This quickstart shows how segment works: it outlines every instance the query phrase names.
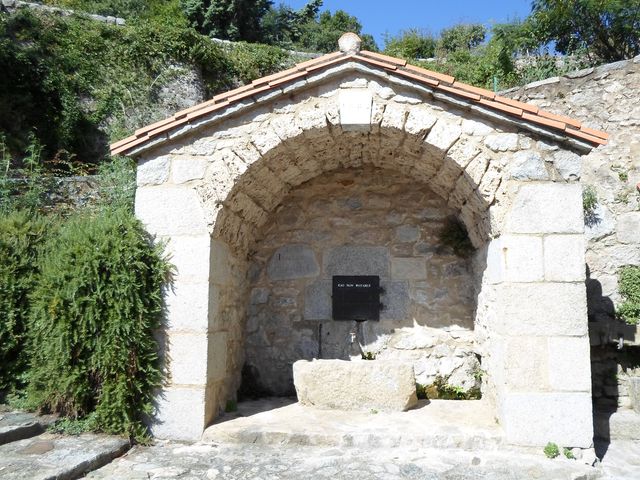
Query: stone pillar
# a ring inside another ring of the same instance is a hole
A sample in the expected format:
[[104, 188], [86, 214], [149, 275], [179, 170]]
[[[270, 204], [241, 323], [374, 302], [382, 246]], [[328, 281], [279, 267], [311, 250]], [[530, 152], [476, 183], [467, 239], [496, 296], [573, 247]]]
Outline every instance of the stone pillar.
[[551, 441], [566, 447], [591, 447], [593, 439], [590, 360], [587, 324], [582, 199], [580, 184], [544, 183], [523, 183], [515, 195], [513, 204], [505, 220], [503, 235], [489, 244], [485, 286], [493, 290], [490, 319], [493, 377], [496, 387], [498, 417], [511, 444], [539, 446]]
[[138, 188], [136, 192], [136, 215], [145, 225], [146, 229], [160, 241], [168, 242], [166, 250], [176, 270], [173, 285], [164, 293], [167, 310], [166, 326], [160, 334], [168, 375], [167, 384], [157, 395], [157, 414], [151, 423], [153, 434], [160, 438], [192, 440], [199, 439], [208, 420], [205, 406], [207, 381], [211, 370], [208, 366], [208, 351], [213, 340], [209, 335], [210, 261], [211, 241], [204, 215], [195, 190], [186, 186], [177, 186], [166, 183], [169, 167], [165, 157], [157, 157], [138, 166]]

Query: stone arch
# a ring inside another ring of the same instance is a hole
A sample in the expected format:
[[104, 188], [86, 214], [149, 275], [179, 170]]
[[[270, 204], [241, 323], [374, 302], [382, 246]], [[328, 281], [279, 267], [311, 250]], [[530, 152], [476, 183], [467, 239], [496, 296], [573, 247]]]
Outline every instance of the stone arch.
[[[136, 212], [153, 233], [168, 240], [179, 270], [177, 289], [167, 297], [170, 324], [167, 335], [170, 346], [172, 383], [161, 396], [155, 431], [161, 436], [196, 438], [236, 391], [242, 360], [242, 326], [245, 274], [251, 274], [247, 256], [258, 233], [287, 192], [308, 180], [340, 168], [357, 168], [367, 165], [394, 170], [429, 186], [459, 213], [476, 247], [481, 247], [478, 259], [483, 268], [476, 320], [478, 338], [484, 350], [497, 416], [506, 428], [509, 442], [525, 444], [544, 444], [551, 430], [564, 445], [589, 446], [591, 429], [583, 423], [590, 415], [589, 381], [562, 382], [555, 369], [582, 367], [588, 372], [588, 353], [570, 360], [561, 356], [565, 348], [581, 351], [587, 343], [583, 272], [554, 269], [561, 255], [580, 264], [582, 230], [580, 187], [563, 171], [579, 157], [570, 147], [550, 145], [548, 136], [520, 128], [519, 124], [503, 115], [472, 109], [462, 102], [405, 81], [399, 82], [361, 69], [334, 72], [318, 84], [287, 93], [286, 89], [249, 105], [232, 108], [221, 124], [206, 124], [155, 148], [149, 147], [139, 159]], [[536, 429], [523, 428], [534, 410]], [[559, 418], [542, 413], [552, 409]], [[548, 320], [554, 315], [563, 321]]]

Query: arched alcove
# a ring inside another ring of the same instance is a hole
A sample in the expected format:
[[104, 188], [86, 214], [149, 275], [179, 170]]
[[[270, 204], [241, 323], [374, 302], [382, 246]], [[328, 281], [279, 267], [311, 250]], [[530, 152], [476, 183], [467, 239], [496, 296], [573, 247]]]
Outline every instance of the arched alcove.
[[[510, 443], [542, 445], [552, 436], [566, 446], [589, 446], [592, 434], [584, 269], [557, 267], [561, 264], [579, 265], [584, 259], [581, 189], [574, 178], [564, 176], [566, 161], [579, 162], [580, 138], [597, 143], [603, 140], [569, 119], [548, 117], [536, 107], [502, 99], [491, 92], [460, 84], [447, 76], [405, 67], [401, 60], [336, 53], [319, 63], [305, 64], [283, 76], [270, 77], [142, 130], [113, 149], [139, 155], [136, 213], [158, 238], [166, 241], [178, 273], [172, 291], [167, 293], [168, 325], [164, 333], [170, 358], [170, 382], [158, 396], [158, 411], [152, 427], [158, 436], [195, 439], [238, 392], [245, 355], [247, 320], [253, 313], [252, 292], [258, 285], [279, 245], [314, 245], [312, 238], [281, 238], [277, 231], [298, 193], [307, 212], [313, 210], [304, 192], [347, 172], [354, 185], [365, 185], [374, 172], [390, 172], [383, 178], [395, 181], [396, 196], [406, 195], [406, 208], [420, 211], [411, 195], [428, 190], [438, 199], [438, 210], [450, 212], [463, 223], [476, 250], [469, 264], [474, 292], [473, 351], [482, 357], [483, 388]], [[320, 272], [301, 288], [329, 277], [324, 258], [332, 248], [349, 247], [343, 238], [313, 251]], [[399, 251], [389, 242], [389, 270], [393, 270], [393, 258], [414, 259], [420, 256]], [[344, 208], [358, 226], [358, 213], [345, 199]], [[412, 302], [417, 287], [413, 284], [405, 290]], [[286, 303], [294, 296], [274, 295]], [[579, 371], [569, 379], [561, 371]], [[304, 291], [298, 297], [304, 314]]]

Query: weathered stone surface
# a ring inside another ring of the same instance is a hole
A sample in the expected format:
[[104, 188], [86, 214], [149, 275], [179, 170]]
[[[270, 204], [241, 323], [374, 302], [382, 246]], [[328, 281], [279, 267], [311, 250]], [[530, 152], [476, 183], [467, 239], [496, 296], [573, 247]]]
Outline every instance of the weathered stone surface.
[[414, 374], [412, 365], [386, 361], [365, 361], [317, 360], [310, 362], [302, 360], [294, 363], [293, 368], [294, 382], [299, 402], [304, 405], [327, 409], [368, 411], [373, 409], [383, 411], [403, 411], [417, 405]]
[[525, 235], [504, 235], [490, 242], [487, 252], [487, 259], [486, 280], [491, 283], [512, 282], [534, 282], [541, 281], [544, 275], [543, 254], [543, 242], [542, 237]]
[[313, 250], [308, 245], [286, 245], [278, 249], [271, 258], [267, 268], [267, 272], [270, 279], [275, 280], [283, 280], [312, 277], [317, 276], [320, 272], [318, 264]]
[[580, 179], [582, 167], [582, 161], [579, 155], [573, 152], [565, 150], [558, 150], [553, 157], [553, 163], [556, 169], [563, 179], [570, 181]]
[[616, 223], [617, 238], [619, 242], [626, 244], [640, 244], [640, 212], [629, 212], [619, 216]]
[[198, 440], [201, 436], [205, 426], [205, 387], [168, 387], [159, 392], [157, 399], [157, 413], [149, 424], [154, 436], [161, 439], [171, 439], [193, 441]]
[[204, 213], [194, 190], [180, 187], [144, 187], [136, 190], [135, 206], [136, 216], [144, 223], [148, 231], [157, 235], [198, 235], [207, 233], [207, 228]]
[[579, 184], [568, 184], [542, 183], [540, 184], [526, 184], [520, 187], [506, 221], [506, 228], [512, 233], [582, 233], [584, 229], [584, 224], [582, 208], [582, 190]]
[[304, 301], [304, 320], [323, 320], [330, 319], [332, 312], [331, 293], [332, 283], [328, 280], [321, 280], [306, 287]]
[[427, 272], [426, 263], [424, 258], [399, 258], [393, 257], [391, 260], [391, 272], [393, 280], [424, 280], [427, 276]]
[[425, 142], [442, 151], [447, 152], [459, 138], [462, 132], [460, 125], [453, 124], [443, 120], [438, 120], [427, 136]]
[[66, 436], [46, 433], [34, 438], [17, 441], [0, 446], [0, 471], [4, 480], [27, 480], [71, 479], [81, 477], [87, 472], [102, 467], [129, 450], [129, 443], [126, 439], [113, 436], [90, 434], [84, 434], [77, 436]]
[[516, 153], [515, 152], [513, 159], [510, 164], [510, 172], [511, 178], [519, 180], [549, 180], [549, 175], [546, 169], [545, 163], [541, 156], [535, 152], [529, 151], [521, 151]]
[[138, 165], [136, 173], [136, 181], [138, 186], [153, 185], [158, 185], [166, 182], [169, 178], [170, 158], [169, 156], [165, 155], [141, 161]]
[[583, 283], [558, 283], [547, 282], [529, 284], [521, 283], [505, 284], [498, 287], [497, 310], [496, 320], [492, 327], [497, 334], [510, 335], [528, 335], [535, 336], [544, 335], [559, 336], [563, 335], [578, 336], [585, 336], [587, 331], [586, 290]]
[[5, 411], [2, 405], [0, 405], [0, 445], [36, 436], [44, 432], [47, 427], [56, 420], [56, 416], [52, 415], [37, 415], [33, 413], [16, 411]]
[[549, 351], [548, 355], [549, 375], [549, 383], [552, 389], [556, 391], [578, 391], [591, 393], [591, 382], [590, 351], [589, 340], [587, 336], [580, 337], [552, 337], [548, 339], [548, 343]]
[[567, 281], [571, 282], [584, 281], [586, 273], [585, 258], [585, 247], [584, 240], [582, 235], [552, 235], [544, 237], [544, 271], [545, 279], [549, 281]]
[[584, 448], [591, 447], [593, 441], [592, 412], [591, 393], [528, 393], [508, 393], [503, 396], [499, 410], [499, 419], [505, 431], [508, 442], [519, 445], [542, 446], [551, 441], [563, 446], [567, 445]]
[[486, 136], [484, 144], [490, 149], [497, 152], [512, 151], [517, 150], [518, 146], [518, 135], [514, 133], [494, 133]]
[[203, 178], [204, 176], [207, 164], [206, 159], [202, 158], [179, 158], [172, 161], [171, 173], [172, 181], [177, 184], [184, 183], [189, 181]]
[[408, 283], [403, 281], [396, 282], [390, 282], [386, 284], [382, 284], [385, 290], [381, 297], [381, 301], [384, 306], [380, 314], [381, 319], [386, 320], [397, 320], [406, 319], [409, 311], [410, 303], [409, 290]]
[[384, 277], [389, 277], [389, 253], [387, 248], [383, 247], [349, 246], [331, 248], [326, 252], [323, 258], [324, 270], [325, 275], [378, 275]]

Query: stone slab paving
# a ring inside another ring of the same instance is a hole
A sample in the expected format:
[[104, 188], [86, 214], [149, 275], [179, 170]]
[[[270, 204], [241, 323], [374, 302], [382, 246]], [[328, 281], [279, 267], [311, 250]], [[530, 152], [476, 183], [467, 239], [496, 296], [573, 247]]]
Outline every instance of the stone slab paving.
[[52, 415], [47, 415], [39, 416], [33, 413], [14, 411], [8, 410], [3, 406], [0, 405], [0, 445], [38, 435], [44, 432], [47, 426], [55, 421], [56, 417]]
[[581, 465], [577, 461], [547, 459], [541, 454], [533, 455], [504, 451], [472, 451], [407, 448], [382, 449], [220, 444], [202, 444], [185, 445], [167, 442], [148, 447], [137, 446], [125, 455], [106, 466], [87, 475], [88, 479], [149, 480], [171, 479], [192, 480], [200, 479], [251, 480], [296, 480], [313, 479], [352, 480], [356, 479], [379, 480], [450, 480], [473, 479], [509, 480], [535, 479], [548, 480], [589, 480], [598, 478], [601, 470]]
[[123, 454], [129, 447], [129, 442], [122, 438], [104, 435], [86, 434], [75, 436], [68, 436], [46, 433], [36, 437], [13, 442], [0, 446], [0, 478], [4, 480], [69, 480], [77, 478], [89, 471], [107, 464], [113, 459]]
[[502, 447], [503, 433], [496, 423], [491, 409], [483, 401], [448, 401], [444, 400], [420, 401], [418, 407], [406, 412], [379, 412], [373, 411], [361, 412], [317, 409], [282, 399], [268, 399], [240, 403], [236, 413], [222, 417], [220, 421], [207, 429], [202, 438], [203, 442], [259, 444], [359, 447], [386, 447], [455, 448], [465, 450], [492, 450]]
[[601, 441], [596, 443], [596, 452], [602, 457], [601, 466], [604, 473], [604, 477], [608, 480], [636, 480], [640, 479], [640, 441], [628, 439], [627, 440], [613, 439], [610, 443]]

